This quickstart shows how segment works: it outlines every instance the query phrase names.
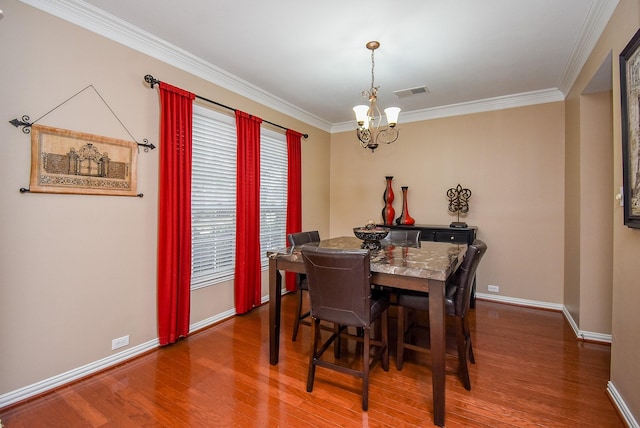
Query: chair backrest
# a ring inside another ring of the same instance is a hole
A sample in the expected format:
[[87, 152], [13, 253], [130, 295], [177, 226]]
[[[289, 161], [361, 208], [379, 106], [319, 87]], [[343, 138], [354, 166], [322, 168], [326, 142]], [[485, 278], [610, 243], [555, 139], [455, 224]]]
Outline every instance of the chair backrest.
[[347, 326], [366, 327], [370, 326], [370, 308], [371, 286], [370, 258], [368, 250], [346, 250], [315, 247], [303, 247], [302, 252], [308, 283], [312, 317], [334, 323]]
[[455, 312], [456, 316], [465, 316], [469, 308], [472, 288], [475, 275], [478, 266], [487, 249], [486, 243], [482, 240], [476, 239], [467, 249], [463, 260], [461, 264], [450, 279], [449, 283], [457, 286], [455, 301]]
[[319, 242], [320, 240], [319, 231], [307, 231], [305, 232], [293, 233], [287, 235], [288, 242], [290, 246], [296, 246], [312, 242]]
[[419, 247], [420, 243], [421, 230], [396, 230], [392, 229], [384, 239], [383, 242], [384, 243], [395, 245], [405, 245]]

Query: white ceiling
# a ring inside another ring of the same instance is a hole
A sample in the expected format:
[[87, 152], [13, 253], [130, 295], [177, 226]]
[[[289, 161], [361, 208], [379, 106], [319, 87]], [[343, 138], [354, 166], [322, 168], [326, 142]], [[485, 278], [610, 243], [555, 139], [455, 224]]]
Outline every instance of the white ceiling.
[[[365, 102], [360, 93], [371, 85], [371, 55], [364, 45], [371, 40], [378, 40], [382, 46], [375, 52], [375, 78], [381, 107], [396, 105], [402, 108], [400, 122], [476, 109], [490, 109], [496, 105], [522, 105], [563, 99], [614, 10], [619, 0], [421, 0], [386, 1], [324, 0], [318, 3], [295, 0], [262, 1], [258, 0], [83, 0], [20, 0], [156, 57], [321, 128], [335, 130], [345, 126], [354, 128], [352, 106]], [[399, 98], [392, 92], [425, 85], [430, 93]], [[214, 100], [216, 94], [198, 94]]]

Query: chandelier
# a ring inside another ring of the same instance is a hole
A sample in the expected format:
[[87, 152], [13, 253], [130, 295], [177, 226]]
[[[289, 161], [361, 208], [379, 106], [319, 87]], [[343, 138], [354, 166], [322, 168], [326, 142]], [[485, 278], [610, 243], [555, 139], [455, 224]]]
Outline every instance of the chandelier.
[[371, 41], [366, 44], [366, 48], [371, 50], [371, 89], [362, 91], [362, 96], [368, 99], [370, 105], [359, 105], [353, 108], [358, 126], [356, 132], [361, 145], [364, 149], [370, 149], [373, 153], [380, 143], [388, 144], [392, 143], [398, 139], [398, 130], [396, 126], [400, 109], [399, 107], [389, 107], [384, 110], [387, 121], [387, 126], [381, 126], [382, 116], [377, 104], [377, 93], [379, 86], [374, 86], [374, 52], [381, 44], [377, 41]]

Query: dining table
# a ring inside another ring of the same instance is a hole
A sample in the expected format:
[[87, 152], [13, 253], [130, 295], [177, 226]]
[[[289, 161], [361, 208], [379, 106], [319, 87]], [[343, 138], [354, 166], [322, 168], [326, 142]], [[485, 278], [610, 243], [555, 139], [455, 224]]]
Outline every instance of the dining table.
[[[370, 250], [371, 285], [393, 289], [421, 291], [429, 293], [429, 313], [434, 425], [444, 426], [445, 414], [445, 365], [446, 331], [444, 290], [446, 281], [460, 264], [466, 251], [467, 245], [454, 243], [422, 241], [417, 245], [383, 244]], [[269, 360], [271, 365], [277, 365], [279, 360], [280, 329], [281, 323], [282, 271], [304, 273], [305, 269], [301, 251], [303, 246], [318, 246], [326, 248], [347, 249], [360, 249], [364, 242], [354, 236], [341, 236], [299, 246], [291, 246], [267, 251], [269, 262]]]

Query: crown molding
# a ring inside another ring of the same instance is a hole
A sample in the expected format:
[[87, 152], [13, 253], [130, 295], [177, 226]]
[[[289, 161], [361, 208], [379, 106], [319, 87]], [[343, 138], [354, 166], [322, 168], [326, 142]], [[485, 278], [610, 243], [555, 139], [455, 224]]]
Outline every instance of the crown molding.
[[[355, 123], [350, 121], [332, 124], [273, 95], [195, 56], [190, 53], [81, 0], [18, 0], [24, 3], [93, 32], [185, 71], [254, 101], [327, 132], [333, 133], [355, 130]], [[529, 92], [401, 113], [401, 122], [405, 123], [459, 115], [469, 114], [564, 100], [607, 24], [617, 5], [620, 0], [592, 0], [592, 5], [579, 39], [563, 73], [558, 88]]]
[[135, 50], [178, 68], [233, 92], [327, 132], [330, 130], [330, 123], [283, 100], [211, 64], [192, 54], [114, 16], [81, 0], [58, 0], [54, 2], [47, 0], [20, 0], [21, 2], [86, 29]]
[[606, 26], [614, 12], [620, 0], [592, 0], [592, 4], [584, 24], [578, 40], [562, 74], [559, 85], [559, 89], [566, 97], [602, 34]]
[[[513, 108], [546, 103], [564, 101], [564, 94], [556, 88], [542, 90], [478, 100], [467, 102], [400, 113], [399, 124], [461, 115], [478, 113]], [[335, 124], [331, 128], [331, 133], [353, 131], [357, 128], [354, 121]]]

